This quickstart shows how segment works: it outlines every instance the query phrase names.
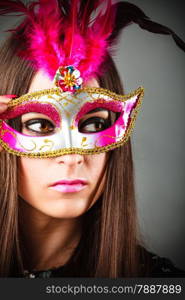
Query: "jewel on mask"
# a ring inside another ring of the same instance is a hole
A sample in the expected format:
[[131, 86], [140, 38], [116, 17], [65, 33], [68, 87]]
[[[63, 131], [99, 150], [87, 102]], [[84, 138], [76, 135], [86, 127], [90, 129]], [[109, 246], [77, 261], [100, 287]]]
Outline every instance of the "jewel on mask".
[[57, 71], [55, 77], [54, 76], [54, 81], [56, 86], [62, 89], [62, 91], [66, 92], [66, 91], [70, 92], [74, 92], [82, 87], [83, 80], [80, 76], [80, 71], [74, 67], [72, 66], [61, 66]]

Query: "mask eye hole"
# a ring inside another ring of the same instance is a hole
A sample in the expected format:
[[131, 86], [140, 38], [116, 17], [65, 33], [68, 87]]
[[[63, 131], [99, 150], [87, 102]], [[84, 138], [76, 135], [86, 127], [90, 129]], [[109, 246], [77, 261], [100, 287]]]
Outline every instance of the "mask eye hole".
[[112, 126], [116, 120], [117, 118], [116, 113], [111, 111], [107, 109], [102, 107], [98, 107], [98, 108], [92, 110], [86, 113], [79, 121], [78, 126], [79, 132], [84, 133], [93, 133], [102, 131]]
[[19, 132], [22, 132], [22, 129], [21, 116], [11, 119], [7, 120], [5, 120], [8, 125], [14, 129]]
[[54, 130], [54, 126], [50, 121], [46, 119], [38, 118], [39, 119], [34, 119], [26, 121], [23, 126], [22, 131], [25, 134], [30, 135], [31, 132], [31, 135], [50, 135]]
[[28, 102], [30, 103], [23, 103], [9, 109], [6, 113], [1, 115], [2, 119], [11, 127], [18, 132], [27, 135], [39, 135], [37, 136], [44, 135], [49, 135], [53, 133], [56, 129], [61, 127], [61, 117], [60, 113], [56, 107], [52, 104], [48, 102], [49, 103]]
[[36, 136], [45, 136], [53, 134], [56, 130], [56, 127], [54, 123], [48, 116], [38, 113], [29, 113], [22, 115], [21, 119], [22, 127], [22, 133], [27, 135]]
[[29, 113], [12, 119], [6, 120], [5, 120], [7, 124], [20, 133], [22, 133], [29, 136], [47, 136], [52, 134], [56, 132], [56, 126], [53, 121], [46, 116], [41, 114], [35, 113]]

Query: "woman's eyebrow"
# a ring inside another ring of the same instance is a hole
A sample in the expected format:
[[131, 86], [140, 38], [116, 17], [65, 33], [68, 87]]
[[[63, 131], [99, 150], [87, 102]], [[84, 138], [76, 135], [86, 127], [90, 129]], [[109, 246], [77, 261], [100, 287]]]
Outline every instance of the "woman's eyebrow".
[[87, 112], [86, 114], [89, 114], [100, 111], [107, 111], [107, 109], [105, 108], [98, 107], [94, 109]]

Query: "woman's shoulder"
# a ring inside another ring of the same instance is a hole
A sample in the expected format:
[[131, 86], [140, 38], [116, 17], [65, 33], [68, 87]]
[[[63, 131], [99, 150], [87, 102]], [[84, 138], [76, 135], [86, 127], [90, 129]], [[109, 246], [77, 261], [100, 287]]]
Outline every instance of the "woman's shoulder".
[[182, 269], [175, 265], [175, 264], [172, 260], [167, 257], [160, 256], [144, 248], [143, 249], [143, 256], [142, 267], [144, 268], [146, 267], [146, 263], [149, 267], [149, 271], [148, 276], [151, 277], [181, 277], [185, 278], [185, 270]]

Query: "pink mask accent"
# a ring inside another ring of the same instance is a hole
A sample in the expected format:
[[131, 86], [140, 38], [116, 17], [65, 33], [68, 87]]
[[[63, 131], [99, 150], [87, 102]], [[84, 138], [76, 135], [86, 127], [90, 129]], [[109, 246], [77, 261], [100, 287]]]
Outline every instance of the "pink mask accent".
[[[128, 95], [121, 96], [102, 88], [84, 88], [79, 90], [73, 94], [66, 92], [62, 92], [57, 88], [45, 90], [25, 95], [15, 100], [13, 100], [7, 112], [0, 115], [0, 143], [6, 150], [19, 156], [40, 157], [52, 157], [69, 153], [92, 154], [108, 151], [124, 144], [129, 137], [135, 121], [137, 111], [140, 105], [144, 92], [142, 87]], [[38, 113], [46, 116], [45, 121], [49, 120], [50, 124], [54, 124], [51, 132], [39, 132], [37, 123], [37, 132], [32, 133], [33, 131], [22, 133], [17, 131], [8, 125], [6, 121], [19, 116], [23, 116], [30, 113], [36, 113], [36, 116], [28, 117], [28, 121], [38, 119]], [[101, 130], [91, 132], [93, 126], [96, 130], [94, 120], [105, 123], [106, 122], [102, 115], [92, 111], [98, 108], [104, 109], [108, 112], [120, 113], [118, 117], [113, 124], [110, 124]], [[83, 130], [80, 130], [81, 126]]]

